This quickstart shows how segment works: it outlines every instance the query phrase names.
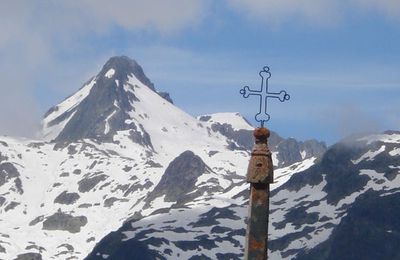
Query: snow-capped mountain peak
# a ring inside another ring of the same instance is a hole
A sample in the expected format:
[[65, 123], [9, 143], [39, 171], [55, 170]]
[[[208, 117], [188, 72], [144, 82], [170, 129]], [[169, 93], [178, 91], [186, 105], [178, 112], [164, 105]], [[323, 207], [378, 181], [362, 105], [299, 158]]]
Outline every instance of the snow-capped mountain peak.
[[132, 137], [137, 142], [145, 146], [151, 147], [147, 135], [140, 122], [139, 117], [147, 117], [143, 114], [134, 113], [137, 109], [137, 104], [143, 101], [144, 95], [146, 96], [145, 104], [166, 103], [164, 97], [169, 98], [168, 93], [162, 93], [158, 94], [155, 90], [154, 86], [144, 73], [142, 68], [136, 61], [125, 56], [111, 57], [106, 63], [98, 74], [90, 80], [79, 90], [74, 94], [49, 110], [46, 114], [42, 124], [43, 126], [43, 135], [47, 140], [64, 141], [74, 141], [87, 138], [105, 141], [112, 141], [114, 136], [118, 131], [131, 130]]

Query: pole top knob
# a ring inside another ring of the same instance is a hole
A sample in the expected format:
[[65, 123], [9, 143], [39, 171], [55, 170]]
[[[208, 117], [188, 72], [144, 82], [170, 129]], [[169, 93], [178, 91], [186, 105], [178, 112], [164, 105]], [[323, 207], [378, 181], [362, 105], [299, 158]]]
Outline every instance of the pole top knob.
[[270, 133], [269, 129], [262, 127], [260, 128], [256, 128], [253, 133], [254, 136], [256, 140], [260, 140], [260, 141], [268, 139], [270, 137]]

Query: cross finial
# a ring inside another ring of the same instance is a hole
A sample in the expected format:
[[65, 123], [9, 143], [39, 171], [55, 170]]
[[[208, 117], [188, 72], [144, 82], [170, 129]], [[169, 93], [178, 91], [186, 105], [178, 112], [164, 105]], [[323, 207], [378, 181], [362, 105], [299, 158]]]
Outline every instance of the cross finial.
[[264, 123], [270, 120], [270, 116], [267, 112], [267, 102], [268, 98], [275, 98], [279, 99], [279, 101], [283, 102], [290, 99], [290, 95], [285, 91], [283, 90], [277, 93], [268, 91], [268, 80], [271, 76], [270, 70], [268, 66], [265, 66], [260, 72], [259, 74], [262, 79], [261, 84], [261, 90], [252, 90], [247, 86], [240, 90], [240, 94], [242, 94], [244, 98], [248, 98], [251, 95], [255, 95], [259, 96], [260, 100], [260, 106], [258, 114], [255, 115], [255, 120], [261, 123], [261, 127], [264, 127]]

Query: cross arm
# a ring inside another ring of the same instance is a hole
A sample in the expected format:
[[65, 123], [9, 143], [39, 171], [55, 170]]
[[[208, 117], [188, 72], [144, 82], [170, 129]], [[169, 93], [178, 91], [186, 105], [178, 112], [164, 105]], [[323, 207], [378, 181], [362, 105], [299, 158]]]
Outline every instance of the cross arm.
[[247, 86], [246, 86], [244, 87], [240, 90], [240, 95], [241, 93], [244, 98], [248, 98], [251, 95], [258, 95], [258, 96], [262, 95], [262, 91], [258, 91], [250, 90], [251, 89]]

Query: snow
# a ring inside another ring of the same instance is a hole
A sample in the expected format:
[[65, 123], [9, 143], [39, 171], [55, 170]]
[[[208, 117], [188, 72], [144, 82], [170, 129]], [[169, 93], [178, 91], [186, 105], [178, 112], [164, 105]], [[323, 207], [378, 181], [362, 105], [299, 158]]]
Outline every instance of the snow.
[[400, 148], [397, 147], [395, 148], [391, 151], [390, 150], [389, 155], [394, 156], [399, 156], [400, 154]]
[[304, 159], [306, 158], [306, 154], [307, 155], [305, 150], [301, 151], [301, 158]]
[[[109, 120], [116, 114], [117, 110], [114, 110], [105, 120], [105, 127], [104, 134], [108, 134], [110, 130]], [[119, 108], [118, 105], [118, 103], [117, 105], [115, 101], [114, 103], [114, 107]]]
[[[215, 114], [211, 114], [203, 115], [204, 116], [209, 116], [210, 118], [207, 122], [210, 124], [216, 123], [233, 125], [232, 126], [235, 131], [236, 130], [242, 130], [240, 129], [249, 130], [254, 130], [254, 127], [249, 124], [239, 113], [213, 113]], [[199, 116], [198, 118], [202, 117], [203, 116]]]
[[271, 190], [273, 190], [279, 187], [283, 184], [289, 180], [292, 175], [298, 172], [303, 171], [307, 169], [313, 165], [317, 157], [313, 157], [300, 162], [299, 162], [283, 168], [279, 168], [275, 170], [274, 171], [274, 183], [271, 184]]
[[358, 141], [367, 141], [367, 144], [369, 144], [373, 142], [380, 141], [386, 143], [393, 143], [400, 144], [400, 134], [374, 134], [376, 135], [371, 135], [358, 139]]
[[114, 76], [115, 72], [115, 70], [111, 68], [112, 69], [110, 69], [105, 73], [105, 77], [110, 78], [112, 78]]
[[362, 155], [359, 159], [355, 160], [352, 160], [353, 165], [354, 164], [357, 164], [366, 159], [369, 161], [372, 161], [374, 157], [381, 153], [385, 151], [385, 145], [383, 145], [376, 151], [369, 151]]

